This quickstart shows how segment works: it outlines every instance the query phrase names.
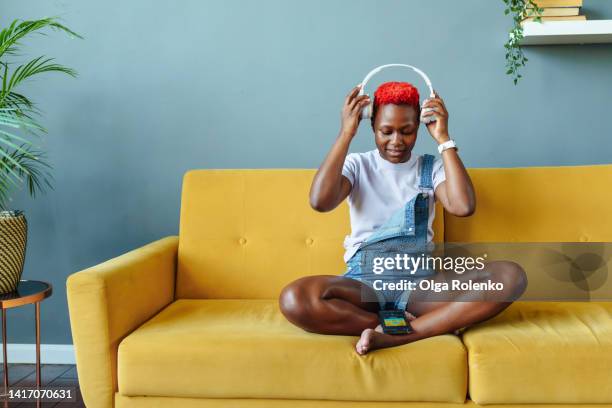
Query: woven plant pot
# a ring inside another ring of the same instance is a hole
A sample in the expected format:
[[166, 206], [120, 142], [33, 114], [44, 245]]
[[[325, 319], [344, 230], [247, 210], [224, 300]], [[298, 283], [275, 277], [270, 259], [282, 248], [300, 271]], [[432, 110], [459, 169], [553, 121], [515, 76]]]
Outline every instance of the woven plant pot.
[[22, 211], [0, 211], [0, 294], [4, 294], [16, 290], [22, 274], [25, 257], [26, 244], [27, 240], [27, 221]]

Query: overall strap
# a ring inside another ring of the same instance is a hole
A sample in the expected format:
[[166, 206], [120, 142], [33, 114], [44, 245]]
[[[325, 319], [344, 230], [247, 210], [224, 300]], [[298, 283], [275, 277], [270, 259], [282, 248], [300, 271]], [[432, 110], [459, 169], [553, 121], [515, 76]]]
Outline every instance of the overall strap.
[[432, 175], [433, 171], [434, 156], [427, 154], [422, 156], [420, 171], [420, 178], [419, 189], [422, 193], [433, 189], [433, 179]]

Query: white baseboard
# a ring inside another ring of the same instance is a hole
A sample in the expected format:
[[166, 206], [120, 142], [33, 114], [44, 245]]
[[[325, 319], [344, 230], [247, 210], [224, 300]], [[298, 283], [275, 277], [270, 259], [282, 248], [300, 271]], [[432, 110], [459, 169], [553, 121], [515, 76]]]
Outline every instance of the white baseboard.
[[[52, 344], [41, 344], [41, 364], [75, 364], [74, 345]], [[36, 361], [35, 344], [17, 344], [7, 343], [7, 359], [9, 364], [16, 363], [29, 363], [34, 364]], [[3, 362], [3, 356], [0, 351], [0, 362]]]

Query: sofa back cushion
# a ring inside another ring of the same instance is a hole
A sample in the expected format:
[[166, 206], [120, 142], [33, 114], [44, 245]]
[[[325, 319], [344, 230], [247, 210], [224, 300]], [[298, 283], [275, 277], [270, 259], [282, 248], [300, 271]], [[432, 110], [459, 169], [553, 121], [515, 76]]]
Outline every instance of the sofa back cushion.
[[[348, 207], [346, 201], [330, 213], [318, 213], [310, 208], [308, 194], [315, 170], [264, 169], [260, 170], [195, 170], [187, 172], [183, 179], [176, 298], [202, 298], [267, 299], [276, 298], [286, 284], [302, 276], [324, 274], [341, 274], [345, 271], [343, 240], [350, 231]], [[436, 240], [443, 240], [442, 210], [438, 205], [434, 227]]]
[[479, 169], [468, 169], [476, 190], [477, 202], [475, 214], [470, 217], [462, 218], [445, 214], [445, 241], [450, 242], [610, 242], [612, 238], [612, 219], [610, 207], [612, 200], [612, 165]]

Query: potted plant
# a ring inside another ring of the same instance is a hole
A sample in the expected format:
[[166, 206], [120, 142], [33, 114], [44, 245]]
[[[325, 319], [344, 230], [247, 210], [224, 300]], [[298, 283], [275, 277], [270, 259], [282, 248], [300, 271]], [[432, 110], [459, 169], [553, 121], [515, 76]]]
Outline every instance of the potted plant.
[[45, 159], [44, 154], [35, 144], [41, 134], [46, 132], [37, 120], [41, 113], [29, 98], [19, 92], [20, 85], [32, 77], [51, 72], [66, 74], [75, 77], [77, 73], [72, 69], [55, 63], [52, 58], [41, 56], [20, 64], [15, 62], [18, 58], [23, 39], [32, 34], [47, 29], [51, 29], [64, 32], [74, 37], [82, 38], [52, 17], [29, 21], [15, 20], [7, 27], [0, 31], [0, 215], [0, 293], [4, 294], [15, 290], [20, 280], [24, 262], [27, 237], [27, 221], [22, 211], [10, 209], [11, 193], [26, 184], [29, 192], [33, 198], [37, 192], [44, 192], [45, 187], [52, 188], [50, 171], [51, 167]]

